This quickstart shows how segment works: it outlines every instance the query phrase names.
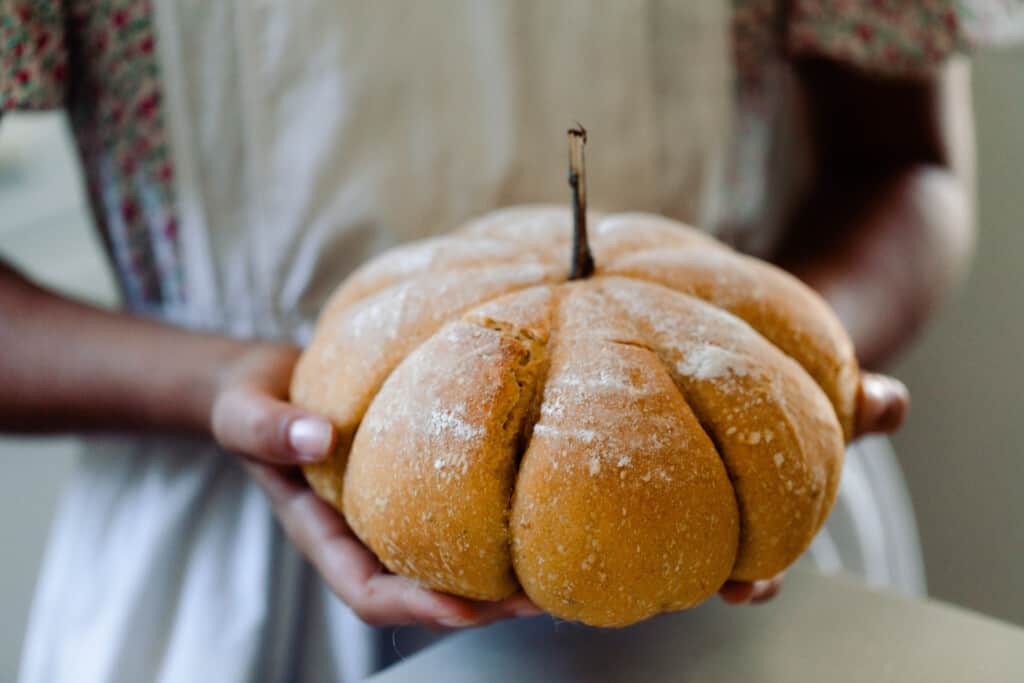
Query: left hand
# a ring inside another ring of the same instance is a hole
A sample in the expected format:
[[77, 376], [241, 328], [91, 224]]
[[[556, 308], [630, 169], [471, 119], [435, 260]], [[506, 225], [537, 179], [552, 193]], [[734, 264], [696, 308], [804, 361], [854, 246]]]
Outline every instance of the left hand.
[[364, 622], [374, 625], [418, 624], [438, 631], [486, 624], [499, 619], [538, 615], [541, 611], [520, 593], [498, 602], [479, 602], [431, 591], [405, 578], [389, 573], [349, 527], [342, 516], [313, 492], [295, 466], [323, 459], [331, 451], [336, 435], [328, 420], [287, 403], [288, 386], [299, 352], [296, 348], [267, 344], [245, 345], [218, 369], [219, 379], [210, 410], [210, 430], [221, 447], [239, 455], [252, 478], [262, 487], [286, 535], [315, 568], [326, 583]]
[[[871, 433], [886, 433], [898, 429], [904, 421], [909, 405], [909, 394], [905, 386], [897, 379], [884, 375], [872, 373], [863, 373], [858, 398], [854, 438]], [[750, 582], [728, 581], [720, 588], [719, 593], [723, 600], [730, 604], [758, 604], [769, 600], [781, 590], [783, 579], [783, 573], [771, 579]]]

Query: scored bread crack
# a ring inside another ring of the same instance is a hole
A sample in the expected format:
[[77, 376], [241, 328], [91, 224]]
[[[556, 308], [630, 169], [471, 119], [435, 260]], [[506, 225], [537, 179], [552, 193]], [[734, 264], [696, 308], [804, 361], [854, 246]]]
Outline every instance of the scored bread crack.
[[[622, 304], [599, 287], [598, 290], [609, 308], [621, 318], [630, 322], [644, 342], [613, 340], [608, 340], [612, 343], [636, 347], [647, 351], [654, 357], [670, 379], [672, 385], [696, 419], [697, 423], [710, 441], [730, 481], [734, 484], [740, 478], [724, 455], [723, 447], [714, 429], [707, 417], [689, 394], [686, 386], [668, 358], [655, 347], [651, 340], [655, 337], [651, 326], [637, 316], [632, 315]], [[735, 486], [731, 486], [733, 497], [738, 513], [739, 537], [742, 538], [744, 533], [743, 522], [745, 518], [745, 505]], [[690, 296], [677, 292], [672, 292], [682, 296]]]
[[518, 388], [518, 397], [511, 411], [506, 415], [502, 428], [504, 439], [515, 451], [514, 462], [518, 465], [529, 439], [533, 425], [529, 419], [536, 412], [542, 372], [547, 363], [546, 344], [529, 330], [497, 321], [489, 320], [483, 325], [474, 321], [466, 320], [497, 332], [509, 339], [513, 339], [520, 344], [524, 352], [513, 369], [513, 378]]
[[[497, 333], [521, 346], [523, 354], [513, 368], [513, 378], [518, 389], [518, 396], [503, 422], [501, 430], [503, 443], [510, 455], [511, 472], [504, 498], [504, 514], [507, 547], [511, 558], [513, 540], [510, 521], [513, 498], [520, 465], [531, 440], [534, 427], [539, 419], [545, 384], [550, 366], [549, 345], [556, 332], [559, 285], [551, 286], [551, 298], [546, 303], [543, 318], [546, 335], [509, 321], [483, 314], [481, 310], [494, 305], [494, 301], [470, 310], [462, 316], [462, 321]], [[515, 578], [514, 568], [510, 565], [509, 569]]]
[[625, 346], [628, 346], [645, 350], [650, 352], [654, 352], [654, 349], [648, 344], [634, 340], [630, 340], [608, 339], [609, 343]]

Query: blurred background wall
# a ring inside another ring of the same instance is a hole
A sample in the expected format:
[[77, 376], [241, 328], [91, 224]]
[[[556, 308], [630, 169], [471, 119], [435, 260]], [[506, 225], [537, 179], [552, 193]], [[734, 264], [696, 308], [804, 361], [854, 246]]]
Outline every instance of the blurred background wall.
[[948, 304], [912, 351], [894, 367], [894, 373], [908, 383], [914, 398], [910, 421], [894, 440], [910, 485], [924, 546], [929, 588], [933, 595], [1024, 625], [1024, 372], [1024, 48], [979, 54], [973, 72], [978, 152], [979, 237], [974, 266], [964, 289]]
[[[911, 487], [924, 544], [930, 591], [935, 596], [1024, 625], [1024, 460], [1019, 438], [1024, 431], [1024, 202], [1024, 49], [981, 54], [975, 62], [974, 85], [979, 151], [980, 236], [975, 267], [968, 282], [927, 331], [920, 343], [894, 368], [915, 393], [910, 423], [895, 439]], [[117, 299], [96, 239], [89, 226], [70, 143], [59, 114], [9, 116], [0, 123], [0, 254], [46, 283], [98, 303], [112, 305]], [[4, 559], [0, 577], [0, 682], [14, 679], [29, 604], [50, 518], [74, 457], [74, 443], [66, 439], [0, 439], [0, 542]]]

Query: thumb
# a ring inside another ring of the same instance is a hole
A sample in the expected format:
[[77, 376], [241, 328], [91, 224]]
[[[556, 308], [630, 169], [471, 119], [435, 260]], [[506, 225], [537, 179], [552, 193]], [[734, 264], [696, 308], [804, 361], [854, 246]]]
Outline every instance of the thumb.
[[865, 372], [862, 376], [860, 388], [858, 393], [855, 426], [855, 437], [869, 433], [882, 433], [894, 431], [900, 427], [905, 420], [909, 407], [909, 394], [905, 385], [900, 381], [888, 376]]
[[335, 441], [335, 431], [329, 421], [275, 398], [259, 388], [251, 385], [236, 385], [224, 391], [215, 401], [212, 412], [212, 431], [217, 442], [227, 450], [270, 464], [286, 465], [305, 464], [323, 460], [332, 452]]

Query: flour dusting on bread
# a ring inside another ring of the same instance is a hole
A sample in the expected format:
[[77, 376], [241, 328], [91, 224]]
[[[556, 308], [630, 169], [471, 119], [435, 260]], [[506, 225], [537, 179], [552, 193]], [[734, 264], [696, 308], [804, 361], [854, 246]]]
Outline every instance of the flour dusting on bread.
[[676, 364], [676, 368], [680, 374], [702, 380], [711, 380], [734, 376], [746, 376], [751, 370], [748, 360], [741, 355], [710, 344], [698, 344], [688, 350], [683, 360]]

